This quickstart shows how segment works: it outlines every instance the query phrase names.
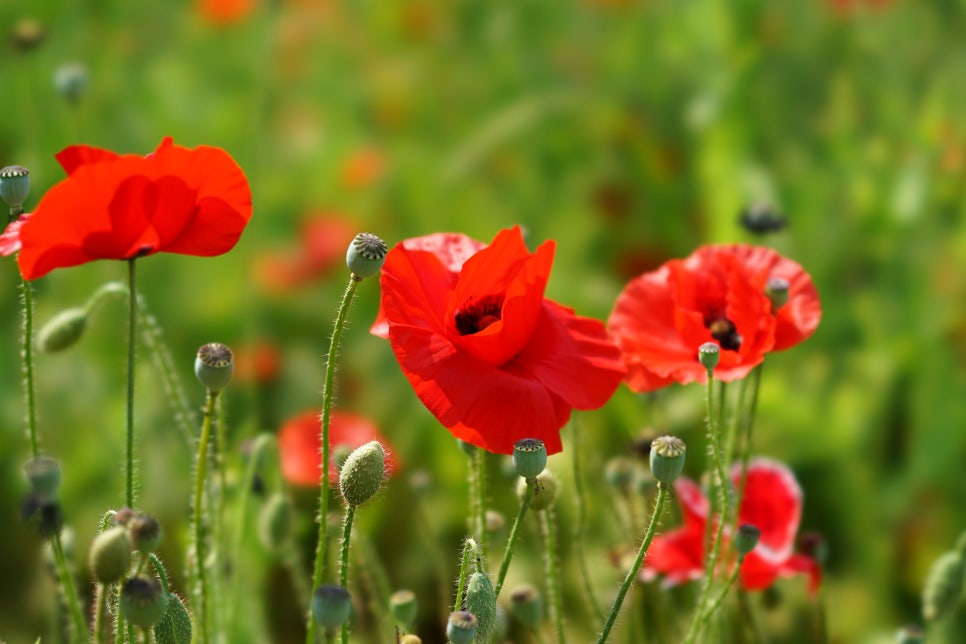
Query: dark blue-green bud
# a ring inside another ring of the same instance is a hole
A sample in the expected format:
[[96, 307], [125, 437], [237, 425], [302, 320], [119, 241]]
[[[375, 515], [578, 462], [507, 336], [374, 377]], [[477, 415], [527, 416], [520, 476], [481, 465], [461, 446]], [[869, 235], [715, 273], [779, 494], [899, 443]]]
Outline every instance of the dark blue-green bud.
[[710, 342], [706, 342], [701, 345], [698, 350], [698, 357], [699, 361], [709, 373], [717, 366], [720, 356], [720, 348], [716, 343]]
[[87, 68], [83, 63], [77, 62], [71, 62], [61, 65], [56, 71], [54, 77], [54, 85], [58, 92], [70, 103], [75, 104], [79, 101], [87, 89], [89, 76]]
[[396, 622], [406, 628], [414, 621], [417, 613], [418, 604], [416, 596], [413, 591], [406, 589], [402, 589], [393, 593], [390, 598], [390, 610]]
[[735, 546], [739, 555], [746, 555], [754, 549], [760, 539], [761, 533], [759, 528], [750, 524], [742, 524], [738, 526], [735, 542]]
[[200, 347], [197, 354], [195, 364], [195, 373], [200, 383], [211, 393], [219, 393], [229, 382], [233, 373], [233, 356], [229, 347], [220, 343], [208, 343]]
[[380, 238], [373, 234], [364, 232], [356, 235], [348, 247], [346, 255], [346, 263], [353, 276], [359, 280], [376, 275], [382, 269], [388, 250], [386, 243]]
[[771, 311], [774, 313], [784, 305], [789, 300], [789, 290], [790, 286], [788, 280], [781, 278], [771, 278], [766, 281], [765, 292], [771, 303]]
[[128, 521], [127, 526], [132, 544], [134, 550], [144, 553], [148, 553], [155, 552], [161, 544], [163, 537], [163, 531], [158, 521], [152, 516], [141, 513], [137, 513]]
[[61, 479], [61, 468], [59, 460], [46, 455], [40, 455], [30, 460], [23, 466], [23, 470], [34, 494], [38, 497], [47, 500], [55, 500]]
[[525, 438], [515, 442], [512, 457], [514, 465], [519, 475], [527, 480], [535, 479], [547, 466], [547, 452], [543, 441], [535, 438]]
[[451, 614], [448, 621], [446, 631], [447, 636], [451, 644], [470, 644], [475, 637], [478, 625], [477, 617], [470, 612], [466, 611], [460, 611]]
[[120, 611], [125, 619], [136, 626], [147, 629], [152, 627], [161, 620], [167, 608], [168, 596], [164, 591], [161, 583], [156, 577], [140, 575], [126, 581], [122, 588], [120, 600]]
[[29, 196], [30, 188], [29, 170], [19, 165], [12, 165], [0, 168], [0, 196], [14, 214], [21, 214], [23, 205]]
[[651, 444], [650, 459], [651, 472], [661, 485], [666, 486], [671, 485], [681, 473], [685, 462], [686, 444], [680, 439], [673, 436], [662, 436], [654, 439]]
[[317, 623], [327, 632], [332, 632], [339, 628], [349, 619], [352, 607], [350, 593], [344, 588], [337, 585], [324, 585], [319, 587], [314, 591], [311, 606], [312, 613]]

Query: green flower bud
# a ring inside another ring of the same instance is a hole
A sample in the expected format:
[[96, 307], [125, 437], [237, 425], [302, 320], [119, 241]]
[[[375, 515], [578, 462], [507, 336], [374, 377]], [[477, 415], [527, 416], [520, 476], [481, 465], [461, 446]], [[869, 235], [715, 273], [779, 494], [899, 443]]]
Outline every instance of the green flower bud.
[[422, 641], [420, 637], [414, 634], [406, 634], [402, 635], [399, 641], [399, 644], [422, 644]]
[[340, 473], [339, 483], [342, 494], [346, 502], [353, 506], [359, 506], [369, 501], [379, 490], [383, 482], [385, 471], [385, 455], [382, 445], [377, 441], [371, 441], [352, 452], [346, 461]]
[[61, 468], [59, 460], [45, 455], [40, 455], [30, 460], [23, 466], [23, 470], [34, 494], [38, 497], [48, 500], [55, 500], [61, 479]]
[[356, 279], [360, 280], [378, 274], [384, 264], [388, 249], [386, 243], [379, 237], [370, 233], [363, 232], [356, 235], [348, 247], [346, 255], [346, 265]]
[[[533, 496], [531, 500], [530, 508], [536, 511], [549, 509], [555, 501], [558, 490], [558, 481], [550, 469], [546, 469], [537, 477]], [[517, 495], [522, 500], [526, 492], [527, 482], [521, 478], [518, 483], [517, 488]]]
[[451, 614], [448, 621], [446, 631], [447, 636], [451, 644], [469, 644], [474, 638], [477, 631], [478, 621], [476, 616], [470, 612], [464, 611], [460, 611]]
[[604, 475], [606, 481], [609, 485], [622, 492], [626, 492], [629, 488], [634, 478], [635, 472], [635, 467], [634, 463], [630, 458], [623, 456], [618, 456], [611, 459], [606, 463]]
[[136, 513], [128, 522], [127, 526], [133, 549], [145, 554], [155, 552], [161, 544], [163, 536], [163, 531], [158, 521], [153, 517], [149, 515], [140, 513]]
[[406, 628], [414, 621], [417, 611], [418, 605], [415, 593], [407, 589], [395, 591], [390, 598], [390, 610], [396, 622]]
[[294, 525], [294, 511], [289, 500], [284, 494], [274, 493], [265, 503], [260, 510], [258, 525], [258, 533], [262, 544], [269, 552], [280, 553], [291, 543]]
[[717, 366], [720, 356], [720, 348], [716, 343], [710, 342], [706, 342], [699, 347], [698, 354], [699, 362], [707, 369], [709, 373]]
[[538, 629], [543, 617], [543, 604], [541, 596], [535, 587], [529, 584], [525, 584], [517, 587], [512, 591], [510, 596], [512, 612], [522, 623], [532, 630]]
[[113, 518], [115, 525], [125, 526], [138, 514], [134, 510], [128, 507], [122, 507], [113, 513]]
[[192, 625], [189, 613], [180, 597], [172, 592], [167, 595], [167, 607], [162, 617], [154, 626], [154, 636], [157, 644], [190, 644], [192, 637]]
[[925, 632], [923, 628], [916, 624], [909, 624], [901, 627], [897, 632], [895, 640], [896, 644], [923, 644], [925, 641]]
[[324, 585], [319, 587], [314, 591], [311, 606], [312, 613], [317, 623], [328, 633], [340, 628], [349, 618], [352, 610], [351, 596], [345, 588], [337, 585]]
[[127, 571], [131, 563], [132, 545], [128, 532], [124, 527], [116, 526], [108, 529], [101, 533], [93, 540], [89, 554], [89, 566], [94, 577], [98, 582], [108, 584], [118, 581]]
[[788, 281], [782, 278], [771, 278], [766, 281], [765, 292], [771, 303], [771, 310], [773, 313], [779, 310], [789, 299], [789, 290], [790, 286]]
[[14, 48], [23, 53], [27, 53], [40, 45], [44, 41], [46, 34], [43, 25], [34, 19], [28, 18], [22, 18], [14, 26], [11, 37]]
[[927, 576], [923, 591], [923, 617], [926, 622], [933, 622], [941, 620], [953, 612], [962, 594], [964, 579], [966, 575], [966, 562], [956, 551], [949, 551], [940, 556], [933, 564]]
[[332, 447], [332, 458], [335, 464], [337, 470], [341, 470], [352, 451], [352, 449], [349, 445], [341, 444]]
[[547, 466], [547, 452], [543, 441], [533, 438], [525, 438], [515, 442], [512, 456], [513, 462], [519, 475], [527, 480], [536, 478]]
[[467, 589], [465, 599], [465, 609], [477, 617], [477, 624], [476, 641], [481, 642], [489, 642], [494, 628], [497, 608], [495, 590], [488, 576], [483, 571], [477, 571], [471, 575], [467, 584]]
[[72, 104], [78, 103], [87, 89], [89, 76], [87, 68], [84, 64], [77, 62], [71, 62], [61, 65], [56, 71], [54, 77], [54, 85], [57, 90], [66, 100]]
[[22, 207], [29, 196], [30, 188], [29, 170], [19, 165], [12, 165], [0, 168], [0, 197], [9, 207], [12, 213], [19, 215], [22, 211]]
[[652, 441], [650, 456], [650, 465], [652, 473], [661, 485], [667, 486], [673, 483], [683, 469], [685, 460], [686, 444], [680, 439], [673, 436], [661, 436]]
[[39, 350], [45, 353], [54, 353], [62, 351], [74, 345], [82, 336], [86, 329], [88, 314], [86, 309], [78, 307], [73, 307], [60, 312], [39, 329], [36, 338], [36, 345]]
[[21, 507], [21, 515], [22, 519], [35, 527], [38, 531], [40, 537], [45, 540], [50, 539], [60, 534], [64, 524], [62, 508], [56, 499], [49, 499], [32, 493], [27, 496]]
[[745, 555], [751, 552], [755, 547], [760, 539], [761, 533], [759, 528], [750, 524], [740, 524], [738, 528], [735, 540], [735, 546], [739, 555]]
[[232, 377], [233, 369], [233, 357], [230, 348], [220, 343], [209, 343], [200, 347], [195, 362], [195, 373], [200, 383], [212, 393], [218, 393], [226, 386]]
[[498, 542], [502, 540], [506, 530], [506, 519], [501, 513], [488, 509], [485, 513], [485, 521], [488, 538], [491, 542]]
[[123, 617], [128, 621], [136, 626], [147, 629], [152, 627], [160, 621], [166, 610], [168, 602], [168, 596], [164, 591], [161, 583], [156, 577], [140, 575], [127, 580], [122, 587], [120, 599], [120, 610]]

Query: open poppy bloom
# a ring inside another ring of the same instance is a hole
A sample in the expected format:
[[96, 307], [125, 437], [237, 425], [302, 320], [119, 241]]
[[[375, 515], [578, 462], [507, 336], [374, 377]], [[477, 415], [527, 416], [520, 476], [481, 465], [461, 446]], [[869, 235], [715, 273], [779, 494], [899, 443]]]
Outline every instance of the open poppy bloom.
[[[791, 470], [781, 463], [760, 457], [749, 462], [746, 484], [738, 512], [738, 525], [749, 524], [758, 528], [762, 534], [755, 548], [747, 554], [739, 572], [740, 583], [745, 590], [761, 590], [770, 586], [777, 578], [806, 573], [809, 577], [809, 590], [814, 593], [821, 582], [821, 568], [813, 558], [793, 552], [802, 510], [802, 491]], [[704, 576], [704, 542], [710, 504], [695, 482], [681, 477], [674, 483], [676, 495], [682, 506], [684, 525], [654, 538], [648, 550], [641, 574], [645, 580], [650, 580], [661, 574], [668, 585], [675, 585]], [[731, 469], [730, 477], [736, 489], [740, 486], [741, 466], [737, 465]], [[729, 546], [730, 530], [726, 525], [721, 553], [726, 553]]]
[[[283, 478], [291, 484], [310, 487], [319, 485], [322, 473], [321, 454], [321, 424], [319, 412], [315, 410], [302, 413], [288, 420], [279, 431], [278, 439]], [[352, 450], [374, 440], [379, 441], [386, 451], [386, 466], [388, 474], [392, 475], [398, 467], [393, 451], [372, 422], [361, 416], [347, 412], [331, 411], [329, 428], [330, 454], [333, 460], [329, 469], [329, 482], [333, 485], [338, 485], [339, 469], [334, 461], [339, 451]]]
[[0, 236], [0, 255], [5, 256], [11, 255], [19, 251], [21, 247], [20, 236], [20, 231], [23, 225], [30, 217], [32, 213], [23, 213], [16, 219], [9, 223], [6, 228]]
[[298, 248], [265, 254], [257, 258], [255, 266], [255, 279], [267, 290], [277, 292], [285, 292], [308, 284], [323, 277], [338, 265], [344, 267], [346, 249], [356, 233], [356, 228], [348, 218], [340, 215], [328, 214], [310, 217], [301, 223]]
[[18, 233], [21, 246], [18, 262], [24, 279], [34, 280], [57, 268], [73, 266], [100, 259], [131, 259], [159, 252], [204, 256], [220, 255], [234, 247], [252, 214], [251, 193], [244, 173], [223, 149], [205, 146], [190, 149], [174, 144], [171, 138], [165, 138], [154, 152], [146, 156], [124, 155], [88, 146], [70, 146], [56, 156], [69, 177], [49, 189]]
[[573, 311], [543, 297], [556, 246], [549, 240], [532, 253], [527, 250], [519, 227], [499, 232], [489, 246], [459, 234], [436, 234], [400, 242], [388, 253], [381, 275], [381, 312], [371, 332], [389, 339], [396, 358], [420, 400], [455, 437], [494, 453], [511, 454], [515, 440], [536, 437], [544, 442], [549, 454], [561, 451], [559, 429], [567, 422], [573, 409], [597, 409], [609, 399], [625, 375], [619, 352], [609, 339], [602, 322], [575, 315]]
[[[623, 353], [628, 372], [627, 386], [638, 392], [655, 390], [671, 383], [707, 382], [706, 370], [698, 361], [698, 348], [705, 342], [715, 342], [721, 349], [719, 362], [713, 373], [717, 379], [728, 381], [741, 378], [763, 361], [767, 352], [789, 348], [811, 335], [821, 319], [821, 307], [816, 290], [808, 274], [796, 263], [767, 248], [744, 245], [703, 246], [686, 259], [668, 261], [657, 270], [643, 274], [631, 281], [618, 297], [608, 325]], [[769, 285], [787, 284], [787, 300], [775, 308], [766, 291]]]

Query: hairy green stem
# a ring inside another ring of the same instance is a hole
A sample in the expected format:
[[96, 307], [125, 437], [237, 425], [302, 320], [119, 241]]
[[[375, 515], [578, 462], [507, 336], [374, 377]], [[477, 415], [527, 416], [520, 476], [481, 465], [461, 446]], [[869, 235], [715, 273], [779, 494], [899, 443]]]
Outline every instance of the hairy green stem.
[[545, 572], [548, 580], [549, 602], [556, 630], [558, 644], [565, 644], [566, 639], [563, 624], [563, 613], [562, 596], [559, 577], [559, 564], [556, 547], [555, 523], [552, 508], [539, 512], [541, 533], [544, 539], [544, 556]]
[[606, 641], [619, 613], [629, 588], [639, 573], [647, 551], [655, 534], [669, 494], [668, 489], [664, 484], [658, 482], [657, 496], [643, 540], [633, 563], [628, 571], [616, 597], [610, 613], [597, 640], [597, 644], [602, 644]]
[[[350, 543], [352, 526], [356, 507], [349, 503], [346, 508], [343, 529], [340, 558], [339, 577], [339, 582], [343, 589], [348, 589], [348, 575]], [[342, 644], [347, 644], [348, 640], [349, 619], [342, 624], [341, 637]]]
[[98, 583], [95, 591], [96, 595], [95, 616], [93, 635], [93, 641], [97, 644], [101, 644], [104, 640], [103, 634], [104, 620], [106, 612], [106, 596], [108, 589], [106, 585], [102, 583]]
[[461, 611], [464, 597], [464, 592], [466, 588], [466, 578], [469, 558], [471, 551], [475, 551], [477, 547], [475, 540], [471, 538], [465, 539], [461, 559], [460, 573], [459, 574], [456, 598], [454, 604], [453, 612]]
[[203, 511], [203, 505], [209, 444], [211, 435], [212, 416], [218, 393], [209, 390], [201, 430], [195, 474], [193, 521], [193, 533], [197, 575], [197, 591], [195, 613], [198, 622], [197, 641], [203, 644], [208, 641], [209, 608], [207, 582]]
[[70, 571], [60, 535], [56, 533], [50, 541], [54, 556], [59, 578], [65, 594], [70, 615], [73, 626], [72, 642], [81, 642], [87, 639], [88, 633], [86, 620], [81, 609], [79, 598]]
[[136, 261], [133, 257], [128, 262], [129, 316], [127, 370], [127, 401], [126, 424], [126, 475], [125, 498], [126, 506], [131, 508], [135, 507], [134, 492], [134, 383], [135, 376], [134, 365], [137, 311], [136, 300]]
[[706, 621], [710, 620], [723, 602], [732, 587], [739, 576], [740, 568], [745, 558], [745, 554], [741, 554], [738, 558], [736, 565], [726, 581], [725, 584], [718, 594], [708, 605], [701, 615], [696, 620], [698, 623], [695, 636], [699, 635], [703, 626]]
[[516, 518], [512, 527], [504, 553], [495, 588], [495, 595], [498, 598], [504, 583], [505, 579], [513, 554], [513, 550], [519, 533], [519, 529], [525, 516], [534, 494], [536, 483], [536, 478], [526, 480], [526, 490], [523, 498]]
[[33, 313], [32, 290], [30, 283], [22, 279], [23, 307], [23, 325], [22, 348], [25, 399], [26, 407], [27, 432], [33, 458], [37, 458], [40, 452], [36, 426], [35, 395], [33, 360]]
[[477, 449], [474, 456], [474, 464], [476, 471], [476, 477], [477, 483], [476, 487], [477, 497], [476, 505], [477, 511], [478, 534], [477, 535], [477, 549], [481, 556], [485, 556], [486, 546], [486, 451], [482, 449]]

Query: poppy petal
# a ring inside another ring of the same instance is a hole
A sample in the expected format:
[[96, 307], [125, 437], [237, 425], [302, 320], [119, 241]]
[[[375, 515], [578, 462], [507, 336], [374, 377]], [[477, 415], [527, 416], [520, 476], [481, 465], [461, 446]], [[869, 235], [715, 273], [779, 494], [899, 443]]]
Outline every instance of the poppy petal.
[[68, 175], [72, 175], [78, 168], [84, 165], [116, 160], [121, 156], [114, 152], [108, 150], [85, 145], [75, 145], [66, 148], [54, 156]]

